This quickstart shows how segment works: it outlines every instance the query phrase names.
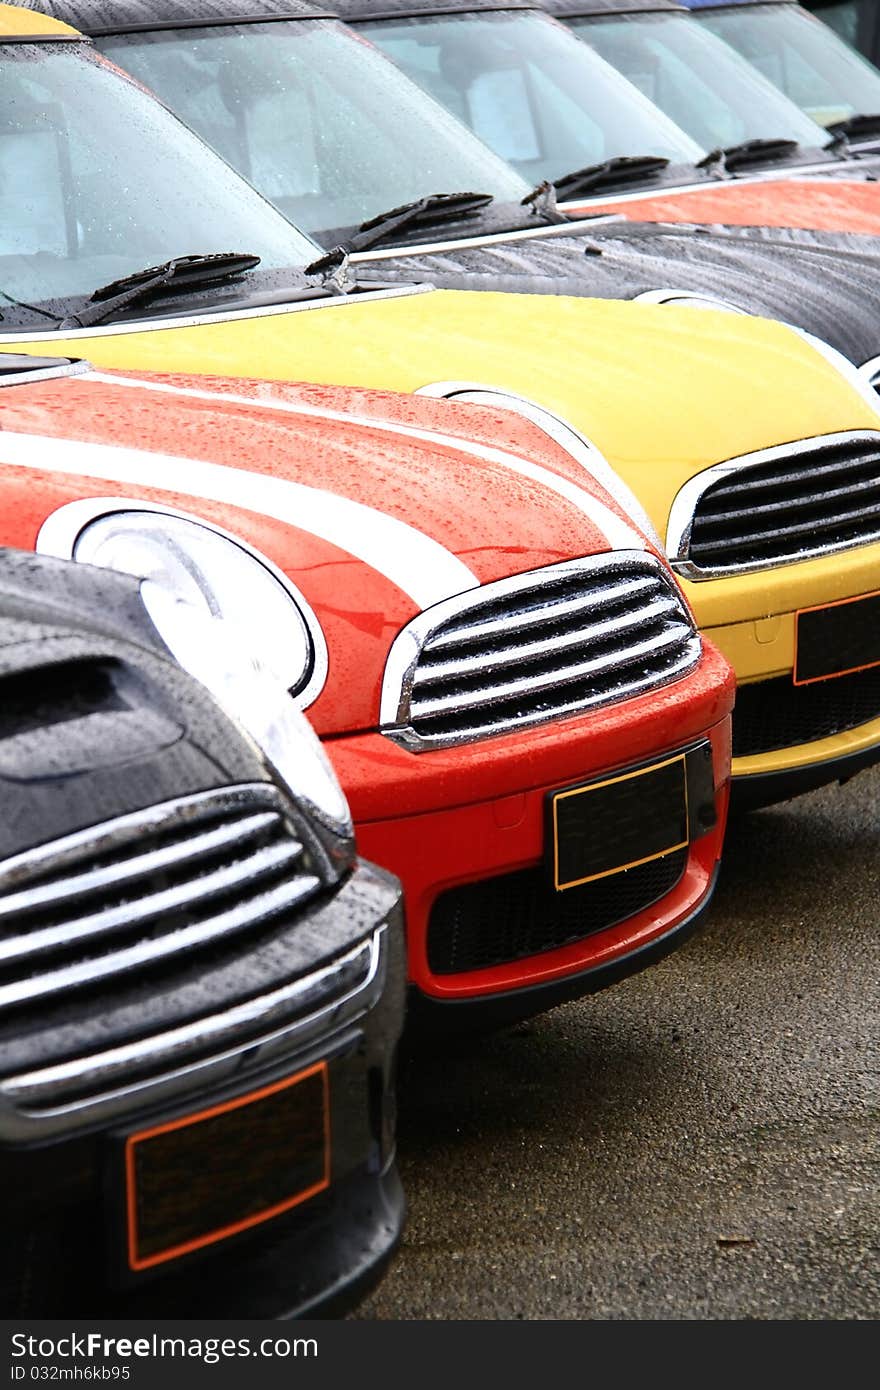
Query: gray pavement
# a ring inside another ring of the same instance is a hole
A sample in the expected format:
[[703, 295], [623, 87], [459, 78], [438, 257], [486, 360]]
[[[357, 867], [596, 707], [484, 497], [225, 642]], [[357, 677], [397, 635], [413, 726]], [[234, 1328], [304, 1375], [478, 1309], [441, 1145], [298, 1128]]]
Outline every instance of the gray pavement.
[[872, 771], [850, 783], [747, 818], [733, 828], [713, 910], [700, 934], [664, 963], [605, 992], [498, 1035], [405, 1063], [401, 1090], [401, 1154], [411, 1213], [403, 1249], [384, 1283], [359, 1312], [366, 1318], [870, 1318], [880, 1316], [880, 776]]

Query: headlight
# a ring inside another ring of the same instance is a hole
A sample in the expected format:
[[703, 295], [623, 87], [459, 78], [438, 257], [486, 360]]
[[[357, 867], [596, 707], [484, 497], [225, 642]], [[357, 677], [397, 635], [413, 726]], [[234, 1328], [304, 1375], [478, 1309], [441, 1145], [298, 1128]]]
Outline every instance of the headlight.
[[352, 838], [353, 830], [348, 804], [333, 770], [313, 730], [281, 684], [257, 661], [250, 660], [247, 649], [231, 632], [225, 619], [206, 615], [204, 605], [195, 605], [173, 594], [150, 577], [141, 584], [141, 597], [156, 629], [177, 662], [205, 685], [226, 711], [234, 716], [255, 741], [295, 798], [339, 837]]
[[348, 804], [319, 742], [298, 708], [316, 696], [326, 673], [326, 650], [319, 626], [301, 596], [275, 567], [235, 539], [197, 520], [120, 499], [93, 499], [63, 506], [45, 522], [37, 541], [37, 550], [142, 577], [141, 595], [156, 629], [179, 664], [202, 683], [251, 736], [298, 801], [307, 803], [321, 821], [338, 836], [351, 837], [352, 827]]
[[238, 643], [251, 661], [295, 695], [305, 689], [314, 668], [315, 656], [310, 632], [294, 596], [282, 576], [238, 542], [194, 520], [155, 511], [115, 511], [91, 521], [77, 533], [70, 555], [76, 560], [146, 578], [169, 595], [226, 624], [229, 639]]

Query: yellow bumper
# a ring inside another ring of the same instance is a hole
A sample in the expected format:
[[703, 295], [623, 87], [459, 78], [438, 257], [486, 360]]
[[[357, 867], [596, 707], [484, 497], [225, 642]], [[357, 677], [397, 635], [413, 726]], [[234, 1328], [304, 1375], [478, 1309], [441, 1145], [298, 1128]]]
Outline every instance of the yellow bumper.
[[[855, 550], [734, 579], [683, 583], [701, 627], [716, 643], [734, 667], [740, 685], [794, 676], [796, 615], [798, 611], [876, 592], [880, 587], [880, 543]], [[802, 769], [864, 752], [880, 744], [880, 717], [831, 737], [755, 755], [734, 757], [733, 772], [736, 779]]]

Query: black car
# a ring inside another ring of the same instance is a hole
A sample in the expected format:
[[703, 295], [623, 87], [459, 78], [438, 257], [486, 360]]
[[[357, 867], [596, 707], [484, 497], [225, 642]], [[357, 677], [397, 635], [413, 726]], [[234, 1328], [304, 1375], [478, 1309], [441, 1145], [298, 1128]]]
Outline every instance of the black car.
[[[803, 157], [799, 151], [785, 151], [784, 141], [813, 121], [813, 144], [827, 139], [820, 126], [833, 134], [840, 155], [861, 155], [861, 141], [854, 132], [847, 134], [834, 122], [854, 113], [831, 99], [835, 73], [840, 83], [848, 72], [850, 88], [863, 69], [862, 86], [868, 83], [867, 65], [795, 5], [762, 5], [773, 14], [741, 25], [733, 5], [718, 13], [715, 33], [707, 10], [706, 24], [678, 0], [541, 0], [542, 7], [570, 26], [575, 34], [634, 84], [706, 149], [718, 149], [733, 168], [742, 163], [753, 169], [783, 167]], [[733, 24], [753, 36], [752, 51], [744, 55], [742, 43], [729, 44], [722, 26]], [[829, 71], [820, 75], [807, 62], [814, 53]], [[850, 159], [849, 176], [858, 177], [865, 167]], [[873, 84], [880, 96], [880, 74], [873, 74]], [[784, 31], [793, 27], [793, 36], [778, 32], [780, 19]], [[805, 55], [798, 46], [799, 39], [808, 46]]]
[[[377, 1277], [398, 1241], [404, 1206], [394, 1159], [393, 1059], [401, 1027], [405, 969], [398, 883], [357, 858], [349, 834], [323, 813], [315, 792], [313, 735], [303, 720], [287, 751], [288, 771], [283, 778], [201, 684], [175, 664], [147, 613], [137, 579], [7, 549], [0, 553], [0, 1049], [0, 1317], [285, 1316], [341, 1309]], [[302, 766], [304, 794], [289, 769]]]
[[[150, 86], [299, 225], [329, 249], [339, 243], [350, 252], [363, 282], [428, 281], [445, 288], [499, 290], [721, 305], [790, 322], [832, 345], [859, 368], [880, 358], [880, 254], [873, 237], [757, 228], [693, 228], [609, 219], [568, 223], [553, 211], [551, 196], [528, 200], [529, 185], [375, 50], [356, 40], [347, 28], [301, 0], [106, 0], [99, 7], [76, 0], [47, 0], [40, 7], [69, 22], [91, 29], [103, 51]], [[376, 14], [433, 8], [400, 0], [379, 9], [347, 0], [342, 8]]]
[[880, 11], [875, 0], [804, 0], [805, 6], [821, 20], [830, 26], [848, 43], [862, 52], [876, 65], [880, 60]]

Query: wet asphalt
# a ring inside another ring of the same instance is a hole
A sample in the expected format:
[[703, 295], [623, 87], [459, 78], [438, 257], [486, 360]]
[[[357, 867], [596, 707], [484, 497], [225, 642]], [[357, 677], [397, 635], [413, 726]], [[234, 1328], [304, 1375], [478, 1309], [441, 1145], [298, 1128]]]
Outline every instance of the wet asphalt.
[[406, 1059], [401, 1084], [400, 1154], [409, 1201], [409, 1226], [396, 1264], [357, 1316], [378, 1319], [877, 1318], [880, 1308], [880, 770], [745, 819], [733, 825], [715, 903], [700, 933], [666, 961], [614, 988], [488, 1038]]

